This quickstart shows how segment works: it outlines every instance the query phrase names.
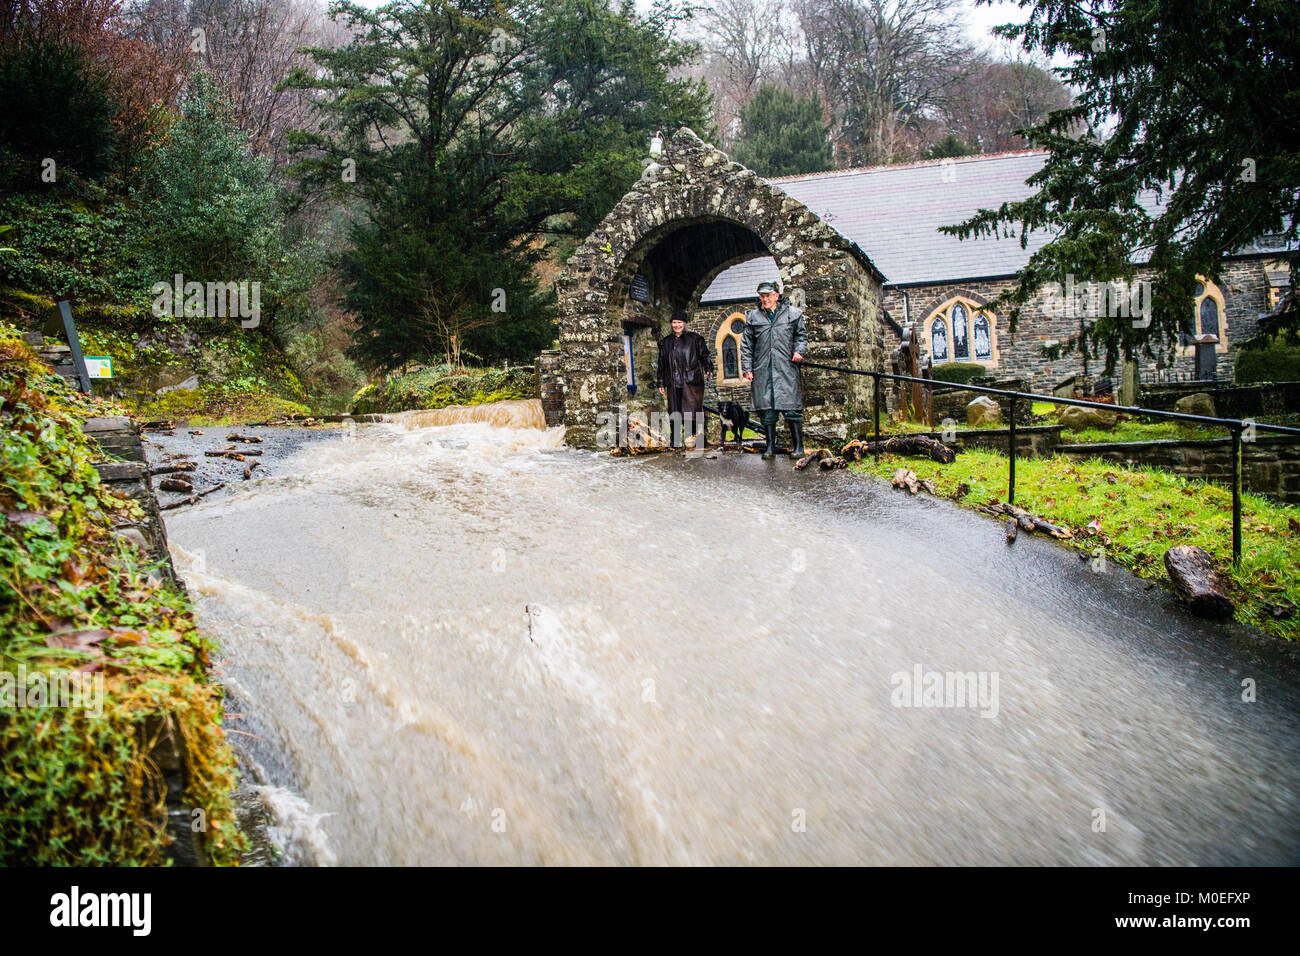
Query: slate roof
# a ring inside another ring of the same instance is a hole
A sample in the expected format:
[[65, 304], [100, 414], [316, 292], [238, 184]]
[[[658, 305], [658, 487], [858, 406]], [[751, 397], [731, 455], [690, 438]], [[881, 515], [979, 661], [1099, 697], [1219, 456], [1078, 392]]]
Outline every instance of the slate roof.
[[[818, 173], [767, 180], [807, 206], [863, 250], [886, 277], [887, 286], [1011, 276], [1023, 268], [1032, 253], [1048, 242], [1048, 232], [1031, 233], [1026, 248], [1021, 248], [1017, 232], [1012, 238], [990, 237], [962, 241], [938, 232], [938, 227], [962, 221], [981, 208], [996, 208], [1004, 202], [1027, 198], [1034, 190], [1024, 182], [1044, 165], [1047, 153], [1038, 149], [958, 158], [949, 163], [934, 161]], [[770, 257], [741, 263], [718, 276], [701, 298], [702, 304], [752, 298], [758, 281], [778, 279], [776, 264]], [[1160, 208], [1153, 193], [1142, 200], [1153, 214]], [[1269, 251], [1252, 247], [1241, 250], [1241, 254]]]

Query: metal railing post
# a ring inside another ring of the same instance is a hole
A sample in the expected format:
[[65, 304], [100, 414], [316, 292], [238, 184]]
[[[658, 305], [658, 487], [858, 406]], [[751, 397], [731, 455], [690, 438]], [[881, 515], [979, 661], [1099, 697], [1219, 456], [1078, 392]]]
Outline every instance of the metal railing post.
[[1013, 505], [1015, 500], [1016, 426], [1017, 399], [1013, 396], [1010, 400], [1009, 447], [1009, 478], [1008, 503]]
[[875, 452], [877, 459], [881, 453], [880, 444], [880, 402], [881, 394], [879, 373], [873, 374], [873, 400]]
[[1242, 544], [1241, 476], [1242, 432], [1240, 426], [1232, 427], [1232, 488], [1233, 510], [1233, 566], [1240, 565]]

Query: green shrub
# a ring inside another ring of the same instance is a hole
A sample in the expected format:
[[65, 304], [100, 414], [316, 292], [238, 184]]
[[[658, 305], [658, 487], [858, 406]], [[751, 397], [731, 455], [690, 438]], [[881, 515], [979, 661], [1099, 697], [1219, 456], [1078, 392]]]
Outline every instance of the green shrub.
[[1290, 346], [1274, 339], [1266, 346], [1259, 348], [1242, 348], [1237, 353], [1235, 363], [1235, 378], [1238, 385], [1258, 382], [1281, 382], [1300, 381], [1300, 347]]
[[[119, 410], [79, 393], [39, 364], [11, 327], [0, 326], [0, 394], [7, 418], [0, 434], [0, 508], [8, 518], [0, 527], [0, 673], [42, 675], [47, 687], [73, 670], [89, 668], [100, 682], [102, 707], [0, 706], [0, 866], [165, 864], [167, 814], [163, 778], [150, 753], [160, 725], [166, 723], [184, 740], [185, 805], [205, 810], [204, 848], [215, 863], [235, 863], [245, 842], [237, 829], [231, 794], [236, 784], [234, 755], [223, 736], [221, 688], [209, 679], [210, 642], [196, 627], [189, 598], [183, 590], [149, 580], [150, 560], [112, 533], [115, 526], [142, 518], [140, 505], [106, 488], [91, 462], [100, 454], [80, 425], [85, 417]], [[97, 647], [51, 641], [51, 632], [71, 634], [103, 630]]]
[[988, 375], [988, 369], [981, 364], [948, 362], [933, 366], [933, 376], [935, 380], [960, 384], [969, 384], [973, 379]]
[[369, 385], [358, 391], [352, 401], [352, 412], [356, 414], [383, 413], [420, 409], [438, 409], [453, 405], [475, 405], [507, 400], [530, 399], [537, 396], [536, 370], [529, 366], [516, 366], [509, 368], [457, 368], [441, 365], [390, 378], [382, 382]]

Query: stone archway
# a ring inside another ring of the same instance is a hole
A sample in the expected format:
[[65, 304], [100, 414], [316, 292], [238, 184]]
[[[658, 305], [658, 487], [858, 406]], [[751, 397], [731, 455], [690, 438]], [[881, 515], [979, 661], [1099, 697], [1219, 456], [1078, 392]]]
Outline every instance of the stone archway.
[[[673, 308], [694, 310], [711, 281], [728, 267], [753, 258], [770, 256], [775, 259], [786, 296], [803, 307], [809, 339], [808, 360], [868, 369], [883, 369], [884, 351], [879, 319], [883, 277], [862, 250], [802, 204], [682, 127], [666, 142], [663, 156], [626, 195], [574, 253], [556, 283], [561, 351], [554, 377], [563, 397], [563, 418], [569, 444], [596, 448], [598, 428], [629, 399], [624, 377], [624, 332], [629, 332], [641, 353]], [[870, 379], [807, 368], [804, 373], [805, 424], [810, 433], [838, 439], [858, 430], [871, 414]]]

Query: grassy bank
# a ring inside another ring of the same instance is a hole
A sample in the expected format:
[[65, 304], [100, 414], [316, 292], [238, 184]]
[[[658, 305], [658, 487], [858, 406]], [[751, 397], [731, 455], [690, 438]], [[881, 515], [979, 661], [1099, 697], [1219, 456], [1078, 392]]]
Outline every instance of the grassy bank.
[[[1241, 566], [1232, 568], [1232, 511], [1230, 490], [1150, 468], [1126, 468], [1097, 460], [1074, 462], [1064, 458], [1017, 460], [1016, 504], [1052, 523], [1074, 529], [1078, 545], [1089, 550], [1103, 546], [1107, 558], [1145, 578], [1169, 585], [1163, 562], [1164, 551], [1176, 545], [1196, 545], [1206, 549], [1229, 580], [1238, 603], [1237, 620], [1291, 641], [1300, 633], [1300, 508], [1276, 504], [1255, 495], [1243, 495], [1243, 549]], [[972, 508], [1006, 498], [1008, 458], [988, 450], [962, 451], [954, 464], [942, 465], [925, 458], [886, 455], [851, 466], [855, 470], [888, 478], [902, 466], [933, 482], [937, 493]], [[1084, 529], [1095, 520], [1101, 521], [1101, 535], [1084, 537]], [[990, 520], [989, 534], [998, 534], [1001, 523]]]
[[535, 370], [527, 365], [508, 368], [459, 368], [443, 365], [423, 369], [403, 375], [391, 376], [384, 381], [366, 386], [354, 395], [351, 411], [356, 414], [385, 413], [419, 409], [438, 409], [453, 405], [474, 405], [509, 400], [537, 398], [537, 382]]
[[[0, 846], [1, 865], [157, 864], [165, 862], [166, 816], [160, 772], [147, 753], [161, 723], [170, 726], [186, 744], [185, 805], [199, 811], [203, 846], [215, 863], [235, 863], [242, 846], [230, 798], [235, 784], [234, 757], [223, 736], [221, 690], [208, 679], [210, 643], [196, 628], [188, 596], [150, 576], [149, 559], [112, 531], [115, 522], [139, 516], [139, 506], [105, 489], [91, 463], [99, 454], [80, 426], [85, 418], [115, 410], [75, 392], [40, 365], [12, 328], [0, 326], [0, 416], [3, 420], [0, 471], [0, 674], [9, 676], [0, 711]], [[97, 683], [102, 693], [82, 697], [82, 704], [98, 698], [98, 706], [40, 706], [35, 696], [19, 706], [16, 685], [68, 683], [70, 673]]]

